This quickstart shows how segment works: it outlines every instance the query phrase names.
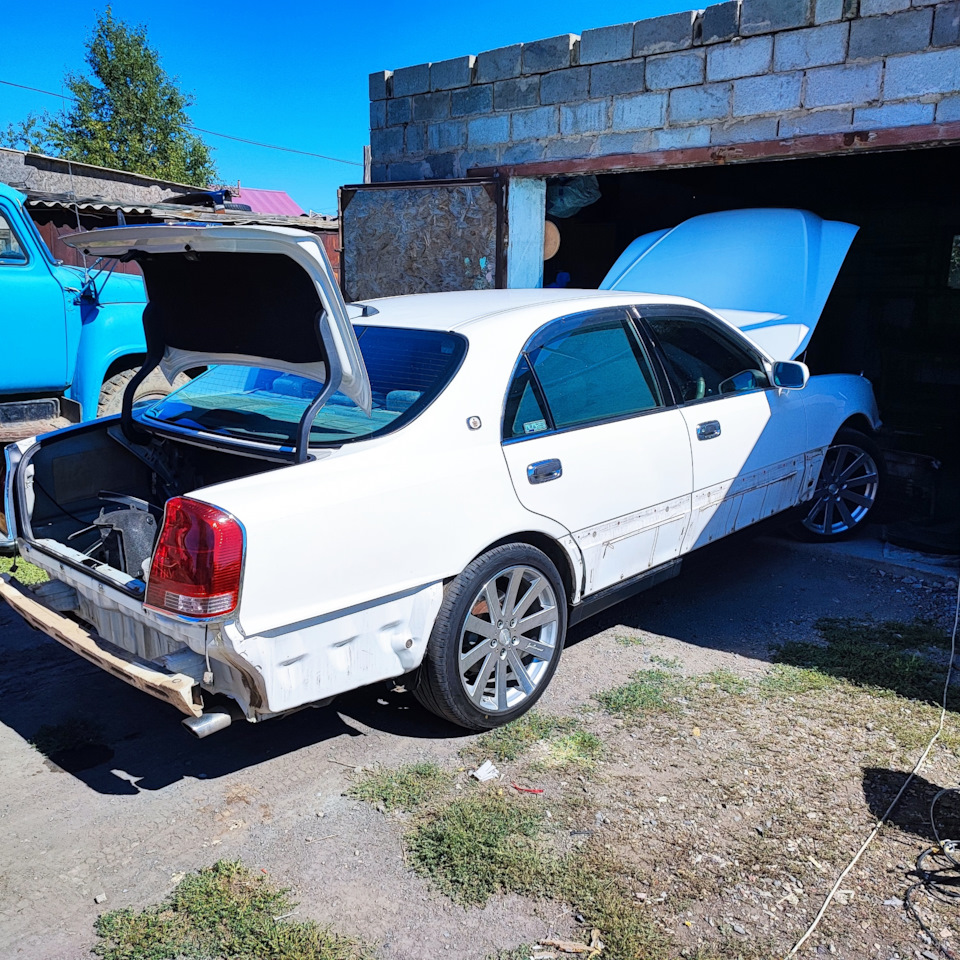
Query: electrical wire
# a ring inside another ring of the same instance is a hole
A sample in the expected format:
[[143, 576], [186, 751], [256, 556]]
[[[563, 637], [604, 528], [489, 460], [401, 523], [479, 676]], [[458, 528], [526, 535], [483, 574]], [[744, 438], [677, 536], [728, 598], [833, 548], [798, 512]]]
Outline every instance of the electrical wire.
[[[362, 167], [363, 163], [294, 148], [271, 144], [214, 131], [188, 124], [187, 129], [208, 135], [218, 137], [264, 148], [307, 156], [349, 165]], [[1, 84], [74, 102], [78, 102], [76, 98], [29, 86], [0, 79]]]
[[[960, 619], [960, 578], [958, 578], [958, 590], [951, 644], [951, 652], [945, 680], [941, 710], [938, 727], [894, 799], [853, 858], [844, 869], [827, 895], [819, 911], [803, 935], [786, 955], [785, 960], [795, 957], [803, 945], [815, 931], [844, 880], [876, 837], [889, 818], [912, 781], [922, 767], [935, 743], [941, 735], [945, 722], [947, 707], [947, 701], [956, 651], [957, 630]], [[918, 860], [918, 874], [925, 855], [937, 852], [944, 853], [944, 843], [954, 844], [953, 841], [938, 842], [938, 847], [924, 852]], [[940, 796], [949, 791], [941, 791], [934, 799], [931, 809], [931, 818], [933, 815], [933, 807]], [[914, 915], [926, 930], [925, 925], [914, 910]], [[956, 865], [956, 860], [948, 853], [948, 858]], [[944, 954], [953, 960], [954, 955], [948, 952]], [[944, 949], [934, 937], [942, 953]]]

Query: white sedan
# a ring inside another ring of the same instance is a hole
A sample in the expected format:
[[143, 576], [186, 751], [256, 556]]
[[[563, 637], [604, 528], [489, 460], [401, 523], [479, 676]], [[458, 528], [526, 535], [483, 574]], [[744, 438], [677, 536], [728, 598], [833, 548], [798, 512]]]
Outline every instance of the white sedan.
[[203, 737], [240, 717], [255, 721], [329, 701], [341, 692], [402, 675], [426, 708], [468, 729], [492, 728], [521, 716], [542, 695], [557, 668], [568, 625], [677, 573], [686, 552], [800, 504], [805, 532], [829, 538], [850, 532], [865, 520], [877, 496], [882, 461], [870, 437], [880, 424], [870, 383], [856, 375], [814, 376], [795, 358], [805, 347], [856, 229], [796, 210], [752, 210], [708, 215], [637, 240], [617, 263], [601, 290], [505, 290], [430, 294], [344, 304], [320, 245], [310, 234], [275, 228], [180, 225], [108, 229], [73, 238], [89, 254], [138, 260], [150, 295], [143, 321], [149, 350], [141, 377], [158, 365], [168, 375], [209, 368], [166, 399], [134, 409], [132, 381], [122, 414], [9, 446], [2, 457], [0, 540], [51, 574], [36, 592], [0, 582], [0, 594], [36, 626], [111, 673], [179, 707], [191, 732]]

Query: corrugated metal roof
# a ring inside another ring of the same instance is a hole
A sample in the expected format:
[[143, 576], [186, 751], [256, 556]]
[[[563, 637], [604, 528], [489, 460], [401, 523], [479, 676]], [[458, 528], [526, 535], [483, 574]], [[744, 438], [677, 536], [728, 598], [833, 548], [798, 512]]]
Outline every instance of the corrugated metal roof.
[[283, 190], [259, 189], [244, 187], [235, 189], [231, 187], [232, 198], [233, 202], [249, 205], [253, 212], [285, 215], [292, 216], [303, 216], [306, 212]]

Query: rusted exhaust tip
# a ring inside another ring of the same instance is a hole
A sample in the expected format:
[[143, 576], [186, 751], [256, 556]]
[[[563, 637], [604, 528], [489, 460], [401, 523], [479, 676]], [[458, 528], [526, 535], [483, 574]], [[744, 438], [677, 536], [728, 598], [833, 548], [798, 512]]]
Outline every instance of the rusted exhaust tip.
[[233, 717], [230, 711], [226, 709], [214, 709], [199, 716], [185, 718], [182, 722], [183, 726], [194, 736], [201, 739], [226, 728], [232, 723]]

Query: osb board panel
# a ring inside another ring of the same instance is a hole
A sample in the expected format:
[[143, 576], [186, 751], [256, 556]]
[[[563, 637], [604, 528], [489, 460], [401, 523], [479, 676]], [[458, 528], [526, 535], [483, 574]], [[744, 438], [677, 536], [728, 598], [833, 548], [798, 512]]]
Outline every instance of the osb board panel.
[[350, 197], [345, 196], [342, 217], [344, 241], [343, 258], [345, 296], [348, 301], [412, 293], [493, 288], [496, 284], [497, 248], [497, 203], [482, 183], [454, 185], [403, 186], [395, 188], [359, 189]]

